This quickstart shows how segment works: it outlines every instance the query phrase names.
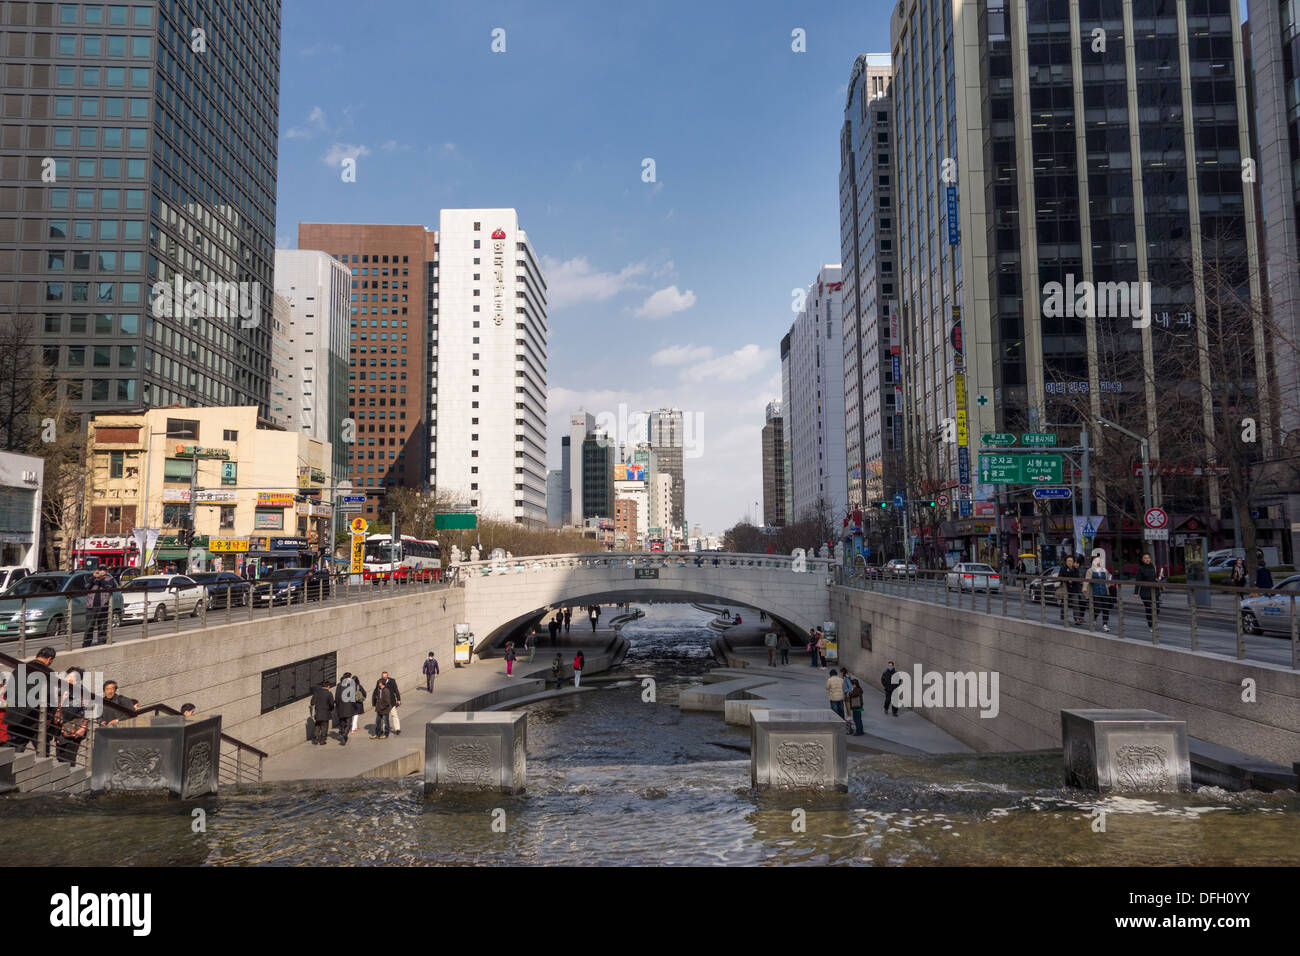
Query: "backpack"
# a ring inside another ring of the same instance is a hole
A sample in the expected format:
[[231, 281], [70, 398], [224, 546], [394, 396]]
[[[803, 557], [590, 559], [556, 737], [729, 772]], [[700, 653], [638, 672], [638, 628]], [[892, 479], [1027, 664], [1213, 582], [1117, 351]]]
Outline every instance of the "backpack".
[[573, 664], [574, 670], [581, 670], [584, 662], [582, 655], [578, 653], [575, 657]]

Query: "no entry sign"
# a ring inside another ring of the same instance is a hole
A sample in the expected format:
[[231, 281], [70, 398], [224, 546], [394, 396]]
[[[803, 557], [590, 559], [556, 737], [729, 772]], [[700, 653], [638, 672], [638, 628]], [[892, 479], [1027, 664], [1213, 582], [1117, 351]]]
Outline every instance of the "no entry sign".
[[1158, 508], [1152, 508], [1146, 511], [1144, 518], [1146, 527], [1152, 529], [1161, 529], [1166, 527], [1168, 518], [1165, 510]]

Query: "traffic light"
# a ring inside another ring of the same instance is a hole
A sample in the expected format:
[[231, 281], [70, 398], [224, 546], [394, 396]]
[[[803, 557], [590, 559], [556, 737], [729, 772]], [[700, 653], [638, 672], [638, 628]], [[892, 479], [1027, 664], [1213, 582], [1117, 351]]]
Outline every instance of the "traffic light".
[[889, 507], [889, 502], [883, 500], [879, 502], [878, 501], [878, 505], [881, 509], [885, 509]]
[[934, 508], [937, 506], [937, 502], [934, 500], [930, 500], [926, 502], [926, 506], [930, 508]]

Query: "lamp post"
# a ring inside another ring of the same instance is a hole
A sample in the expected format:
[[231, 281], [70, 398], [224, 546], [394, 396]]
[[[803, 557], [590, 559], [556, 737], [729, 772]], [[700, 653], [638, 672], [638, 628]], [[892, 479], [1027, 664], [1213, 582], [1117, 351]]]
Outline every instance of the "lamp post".
[[[1104, 428], [1111, 428], [1139, 442], [1143, 466], [1143, 483], [1144, 505], [1145, 511], [1150, 511], [1153, 507], [1149, 452], [1149, 443], [1148, 439], [1106, 419], [1098, 417], [1097, 422]], [[1163, 549], [1156, 549], [1161, 551], [1164, 558]]]

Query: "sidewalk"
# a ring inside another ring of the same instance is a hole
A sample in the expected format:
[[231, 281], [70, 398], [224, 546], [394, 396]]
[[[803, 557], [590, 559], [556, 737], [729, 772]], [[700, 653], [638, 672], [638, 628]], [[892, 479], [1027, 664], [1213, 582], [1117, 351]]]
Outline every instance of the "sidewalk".
[[528, 664], [526, 652], [516, 661], [512, 678], [505, 675], [505, 661], [499, 657], [475, 658], [470, 665], [458, 668], [442, 660], [433, 695], [428, 693], [422, 680], [418, 686], [402, 688], [401, 732], [382, 740], [369, 739], [374, 727], [374, 710], [368, 698], [356, 732], [344, 747], [332, 726], [326, 746], [313, 746], [308, 737], [309, 703], [306, 699], [288, 706], [302, 709], [304, 732], [303, 743], [265, 760], [263, 781], [338, 779], [356, 777], [399, 777], [424, 770], [425, 724], [438, 715], [474, 704], [477, 710], [536, 694], [555, 695], [551, 666], [556, 652], [561, 654], [566, 684], [560, 694], [573, 693], [571, 665], [575, 648], [583, 646], [587, 661], [583, 676], [609, 670], [611, 660], [600, 652], [616, 636], [612, 629], [601, 628], [593, 635], [588, 628], [585, 634], [574, 629], [557, 649], [550, 646], [548, 636], [538, 645], [533, 664]]

